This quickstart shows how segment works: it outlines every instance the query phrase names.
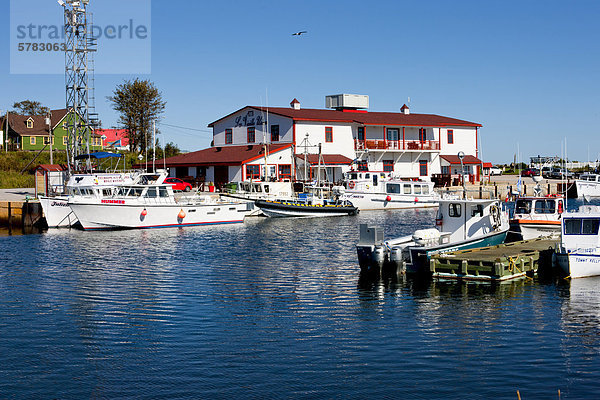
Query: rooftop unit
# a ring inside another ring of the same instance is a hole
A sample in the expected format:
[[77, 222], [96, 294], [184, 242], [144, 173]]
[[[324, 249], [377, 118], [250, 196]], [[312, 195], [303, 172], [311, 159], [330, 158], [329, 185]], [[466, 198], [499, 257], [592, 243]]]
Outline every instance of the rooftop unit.
[[369, 95], [345, 94], [339, 94], [335, 95], [326, 96], [326, 108], [330, 108], [339, 110], [348, 109], [369, 109]]

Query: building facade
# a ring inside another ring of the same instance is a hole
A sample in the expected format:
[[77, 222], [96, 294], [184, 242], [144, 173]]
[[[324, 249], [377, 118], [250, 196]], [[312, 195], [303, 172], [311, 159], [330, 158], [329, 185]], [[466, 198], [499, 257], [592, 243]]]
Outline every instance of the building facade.
[[[9, 113], [0, 119], [0, 125], [4, 133], [5, 139], [4, 143], [8, 150], [39, 151], [50, 145], [50, 141], [52, 141], [53, 150], [65, 151], [68, 139], [67, 118], [67, 109], [50, 110], [50, 116], [36, 115], [31, 116]], [[90, 133], [90, 151], [97, 151], [103, 149], [101, 135], [94, 133]]]
[[[187, 155], [190, 171], [201, 164], [205, 168], [207, 181], [216, 179], [213, 166], [208, 164], [208, 154], [214, 155], [216, 149], [240, 153], [246, 148], [261, 148], [263, 156], [250, 159], [237, 158], [234, 164], [228, 164], [228, 181], [241, 180], [253, 178], [313, 180], [318, 178], [332, 182], [339, 182], [343, 177], [343, 173], [353, 169], [358, 169], [389, 173], [406, 178], [430, 180], [437, 175], [461, 174], [454, 161], [460, 151], [468, 156], [468, 162], [462, 163], [463, 174], [467, 174], [472, 181], [479, 180], [478, 131], [481, 124], [432, 114], [413, 114], [405, 104], [399, 112], [368, 112], [368, 96], [350, 95], [336, 95], [326, 97], [326, 103], [331, 109], [303, 109], [295, 98], [288, 107], [268, 107], [246, 106], [209, 124], [213, 131], [212, 148]], [[165, 160], [167, 167], [178, 159], [174, 158]], [[223, 172], [219, 180], [226, 180]]]

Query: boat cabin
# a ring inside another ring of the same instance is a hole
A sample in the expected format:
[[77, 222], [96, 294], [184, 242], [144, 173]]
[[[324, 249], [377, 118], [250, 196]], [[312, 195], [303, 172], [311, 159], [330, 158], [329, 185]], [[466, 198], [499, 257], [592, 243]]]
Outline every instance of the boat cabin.
[[600, 182], [600, 175], [596, 174], [588, 173], [583, 173], [579, 178], [580, 180], [594, 182]]
[[392, 178], [390, 174], [379, 172], [348, 172], [345, 177], [346, 185], [349, 190], [357, 192], [397, 194], [410, 195], [410, 196], [417, 195], [418, 196], [429, 195], [433, 193], [433, 183], [417, 180]]
[[564, 198], [534, 197], [525, 198], [518, 198], [515, 203], [514, 218], [517, 219], [547, 219], [543, 217], [547, 217], [550, 219], [556, 219], [556, 217], [564, 212]]
[[562, 225], [562, 247], [566, 249], [572, 250], [594, 248], [600, 247], [600, 236], [598, 235], [600, 226], [600, 207], [586, 205], [580, 207], [578, 212], [571, 213], [567, 213], [563, 216]]
[[502, 213], [500, 204], [495, 200], [476, 200], [453, 199], [449, 200], [440, 200], [436, 223], [438, 229], [442, 234], [450, 232], [449, 242], [459, 242], [473, 237], [482, 236], [494, 231], [502, 225]]

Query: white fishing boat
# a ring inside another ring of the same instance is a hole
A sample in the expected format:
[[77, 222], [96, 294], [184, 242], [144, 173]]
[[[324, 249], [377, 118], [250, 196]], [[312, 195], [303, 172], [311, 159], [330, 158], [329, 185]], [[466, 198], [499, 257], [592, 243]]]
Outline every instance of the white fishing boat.
[[251, 213], [254, 208], [253, 202], [226, 201], [215, 195], [202, 195], [196, 194], [175, 198], [171, 185], [162, 183], [167, 176], [166, 171], [161, 171], [158, 177], [152, 181], [140, 181], [131, 185], [123, 185], [116, 187], [114, 191], [104, 193], [100, 196], [90, 195], [73, 196], [69, 201], [69, 205], [75, 214], [84, 230], [153, 228], [176, 227], [199, 225], [241, 223], [247, 215]]
[[227, 190], [221, 194], [223, 196], [240, 199], [254, 200], [263, 199], [292, 198], [294, 194], [293, 186], [291, 182], [267, 181], [246, 181], [232, 182], [227, 185]]
[[556, 252], [556, 261], [565, 274], [572, 278], [580, 278], [600, 275], [600, 237], [599, 233], [600, 221], [600, 207], [587, 205], [579, 206], [578, 212], [571, 212], [563, 214], [561, 227], [562, 231], [560, 248]]
[[561, 218], [565, 209], [565, 201], [563, 196], [532, 196], [530, 197], [518, 197], [515, 202], [515, 208], [513, 217], [510, 221], [510, 231], [516, 235], [519, 240], [528, 240], [540, 237], [556, 237], [560, 236]]
[[68, 204], [71, 197], [81, 195], [98, 197], [110, 192], [114, 187], [126, 184], [132, 184], [139, 175], [139, 172], [124, 172], [122, 173], [76, 174], [71, 176], [67, 182], [65, 193], [60, 195], [52, 196], [39, 196], [38, 198], [42, 207], [47, 224], [49, 228], [68, 228], [73, 226], [79, 221]]
[[382, 229], [378, 227], [369, 227], [364, 224], [360, 226], [360, 240], [357, 246], [357, 253], [361, 270], [365, 271], [380, 270], [387, 266], [411, 273], [427, 273], [429, 269], [429, 260], [431, 255], [467, 249], [497, 245], [503, 243], [509, 229], [508, 214], [502, 207], [502, 203], [496, 200], [456, 199], [440, 199], [435, 228], [417, 230], [411, 235], [385, 241]]
[[434, 191], [434, 182], [398, 178], [389, 173], [364, 171], [352, 171], [345, 174], [345, 182], [346, 192], [340, 199], [349, 201], [360, 210], [402, 209], [436, 207], [439, 196]]
[[588, 173], [583, 173], [575, 182], [577, 192], [577, 196], [581, 198], [587, 198], [600, 197], [600, 174]]

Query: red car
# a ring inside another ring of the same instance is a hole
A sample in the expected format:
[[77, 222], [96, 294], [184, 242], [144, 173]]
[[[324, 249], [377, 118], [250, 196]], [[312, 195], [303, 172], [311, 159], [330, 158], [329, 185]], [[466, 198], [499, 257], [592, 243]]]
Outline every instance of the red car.
[[188, 192], [192, 190], [192, 185], [178, 178], [170, 177], [171, 178], [166, 178], [164, 181], [165, 184], [171, 184], [173, 189], [173, 190], [182, 191]]

